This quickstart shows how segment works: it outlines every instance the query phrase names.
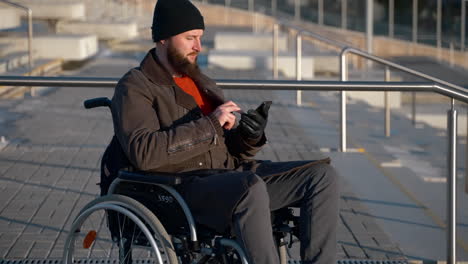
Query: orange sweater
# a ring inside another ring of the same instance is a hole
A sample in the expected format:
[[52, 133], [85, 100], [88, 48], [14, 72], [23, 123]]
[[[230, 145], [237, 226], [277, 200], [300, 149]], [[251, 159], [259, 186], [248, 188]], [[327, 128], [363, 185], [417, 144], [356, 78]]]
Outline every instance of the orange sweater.
[[197, 104], [201, 109], [204, 115], [207, 115], [214, 111], [214, 107], [212, 103], [209, 99], [205, 94], [201, 93], [199, 89], [191, 78], [187, 76], [183, 76], [185, 77], [175, 77], [173, 78], [177, 85], [186, 93], [192, 96]]

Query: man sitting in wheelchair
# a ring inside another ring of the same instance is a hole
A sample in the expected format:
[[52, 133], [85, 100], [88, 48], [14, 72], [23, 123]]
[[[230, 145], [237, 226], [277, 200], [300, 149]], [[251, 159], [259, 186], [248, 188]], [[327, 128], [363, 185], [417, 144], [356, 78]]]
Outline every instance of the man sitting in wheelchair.
[[[195, 217], [196, 222], [219, 232], [231, 230], [244, 250], [250, 263], [275, 264], [280, 262], [273, 237], [270, 212], [293, 205], [300, 208], [299, 228], [300, 252], [303, 263], [334, 263], [336, 251], [336, 230], [338, 215], [338, 177], [329, 160], [278, 162], [253, 160], [254, 156], [266, 143], [265, 129], [271, 102], [264, 102], [259, 107], [243, 112], [235, 102], [225, 100], [222, 92], [210, 78], [201, 73], [197, 63], [197, 56], [201, 51], [201, 41], [204, 31], [204, 20], [198, 9], [189, 0], [159, 0], [155, 6], [152, 31], [155, 48], [151, 49], [138, 67], [131, 70], [122, 77], [116, 87], [111, 105], [115, 134], [102, 160], [103, 164], [102, 194], [106, 194], [110, 183], [121, 169], [150, 172], [184, 173], [184, 182], [177, 187]], [[236, 128], [236, 117], [233, 112], [241, 113], [239, 124]]]

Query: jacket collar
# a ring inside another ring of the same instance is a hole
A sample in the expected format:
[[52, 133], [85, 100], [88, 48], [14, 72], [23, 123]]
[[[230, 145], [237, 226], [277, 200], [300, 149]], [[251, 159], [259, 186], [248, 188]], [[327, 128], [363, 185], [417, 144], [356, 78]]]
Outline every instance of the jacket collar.
[[[171, 86], [174, 91], [176, 103], [188, 109], [192, 109], [198, 106], [193, 98], [193, 97], [186, 93], [179, 87], [175, 83], [170, 73], [162, 64], [157, 57], [155, 52], [155, 48], [152, 48], [142, 61], [140, 65], [141, 70], [148, 79], [155, 84], [161, 86]], [[216, 106], [224, 103], [224, 98], [221, 89], [217, 87], [216, 83], [206, 75], [201, 73], [196, 76], [190, 76], [203, 94], [204, 93], [213, 101]]]

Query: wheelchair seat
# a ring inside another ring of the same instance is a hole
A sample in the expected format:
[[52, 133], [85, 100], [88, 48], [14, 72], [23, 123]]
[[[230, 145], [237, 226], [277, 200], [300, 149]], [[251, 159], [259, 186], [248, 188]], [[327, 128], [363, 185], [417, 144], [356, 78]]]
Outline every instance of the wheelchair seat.
[[137, 172], [139, 173], [121, 170], [118, 174], [118, 178], [128, 181], [132, 181], [145, 182], [151, 184], [163, 184], [173, 186], [183, 183], [183, 177], [179, 175], [172, 173], [158, 173], [150, 172], [152, 173]]

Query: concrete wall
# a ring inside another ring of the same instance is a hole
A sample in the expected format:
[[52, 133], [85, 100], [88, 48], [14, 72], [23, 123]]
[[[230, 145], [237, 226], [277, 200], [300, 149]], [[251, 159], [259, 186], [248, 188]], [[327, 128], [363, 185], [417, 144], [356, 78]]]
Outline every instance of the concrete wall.
[[71, 20], [84, 20], [86, 17], [85, 10], [85, 6], [83, 2], [79, 1], [68, 1], [46, 0], [48, 1], [40, 0], [19, 0], [18, 3], [26, 6], [32, 9], [33, 14], [33, 18], [38, 19]]
[[[33, 40], [33, 50], [34, 58], [37, 59], [43, 58], [48, 59], [83, 60], [95, 55], [98, 51], [98, 38], [94, 35], [44, 35], [42, 36], [35, 36]], [[9, 43], [14, 43], [15, 51], [27, 51], [27, 37], [16, 37], [6, 40], [0, 39], [0, 43], [6, 45]]]
[[50, 36], [46, 36], [36, 37], [34, 40], [34, 48], [37, 58], [44, 58], [51, 59], [62, 58], [66, 60], [83, 60], [95, 55], [98, 50], [98, 38], [94, 35], [52, 35]]
[[97, 35], [99, 39], [130, 39], [134, 38], [138, 36], [138, 30], [137, 25], [134, 21], [122, 22], [108, 22], [103, 20], [99, 22], [72, 21], [59, 21], [56, 28], [58, 33], [79, 34], [88, 34]]
[[[214, 48], [218, 50], [239, 50], [237, 51], [252, 50], [265, 51], [270, 50], [271, 52], [273, 45], [273, 39], [271, 33], [263, 33], [241, 32], [217, 32], [214, 38]], [[278, 51], [286, 51], [288, 47], [288, 38], [284, 35], [280, 35], [278, 38]]]
[[[447, 48], [438, 49], [437, 47], [429, 45], [385, 37], [383, 36], [374, 36], [373, 41], [373, 54], [380, 57], [387, 58], [397, 56], [422, 56], [429, 57], [447, 62], [468, 69], [468, 54], [465, 52], [461, 52], [458, 50], [451, 50]], [[364, 33], [327, 26], [321, 26], [310, 23], [301, 23], [305, 28], [311, 31], [329, 38], [343, 42], [363, 50], [366, 50], [366, 37]], [[365, 64], [364, 60], [355, 57], [351, 60], [356, 66], [361, 67]]]
[[[208, 65], [220, 67], [231, 70], [247, 70], [272, 71], [272, 56], [271, 52], [249, 51], [225, 51], [211, 50], [208, 55]], [[278, 69], [286, 78], [293, 79], [296, 75], [296, 55], [289, 53], [280, 53], [278, 59]], [[314, 79], [314, 58], [310, 56], [304, 56], [302, 59], [302, 75], [303, 79]]]
[[8, 8], [3, 6], [0, 6], [0, 30], [6, 29], [15, 28], [20, 26], [20, 17], [17, 10], [12, 8]]

